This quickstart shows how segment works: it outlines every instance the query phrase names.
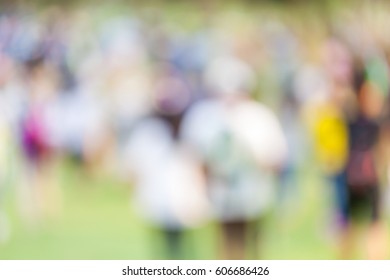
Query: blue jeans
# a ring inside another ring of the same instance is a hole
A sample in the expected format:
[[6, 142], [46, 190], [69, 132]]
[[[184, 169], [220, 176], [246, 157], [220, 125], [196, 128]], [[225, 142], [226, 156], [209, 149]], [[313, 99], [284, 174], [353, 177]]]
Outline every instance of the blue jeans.
[[334, 175], [330, 177], [330, 180], [333, 186], [337, 212], [341, 220], [340, 222], [344, 223], [347, 221], [348, 217], [348, 193], [346, 181], [346, 176], [344, 172], [340, 172], [340, 173]]

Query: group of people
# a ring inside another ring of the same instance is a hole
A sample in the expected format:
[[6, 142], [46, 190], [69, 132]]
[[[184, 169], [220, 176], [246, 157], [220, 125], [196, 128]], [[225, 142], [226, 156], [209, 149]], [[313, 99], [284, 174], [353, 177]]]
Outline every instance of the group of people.
[[236, 18], [208, 15], [196, 30], [186, 30], [159, 17], [157, 11], [143, 16], [120, 17], [96, 23], [88, 13], [54, 10], [41, 14], [8, 11], [0, 16], [0, 241], [6, 241], [9, 231], [4, 204], [9, 185], [19, 185], [21, 211], [32, 221], [40, 221], [44, 217], [55, 217], [61, 210], [61, 187], [55, 175], [58, 162], [66, 158], [73, 158], [85, 172], [95, 174], [103, 171], [119, 177], [134, 188], [132, 199], [135, 210], [151, 225], [160, 229], [168, 246], [169, 258], [183, 258], [183, 236], [185, 230], [203, 225], [212, 220], [220, 222], [220, 258], [236, 259], [261, 257], [260, 220], [270, 209], [282, 207], [293, 193], [298, 191], [297, 169], [305, 162], [312, 161], [327, 184], [333, 187], [335, 216], [340, 230], [340, 258], [351, 258], [356, 234], [355, 221], [368, 216], [367, 257], [382, 258], [386, 256], [386, 233], [383, 214], [384, 188], [387, 183], [390, 128], [389, 87], [389, 59], [385, 44], [369, 33], [364, 33], [365, 41], [356, 46], [353, 35], [362, 31], [338, 26], [313, 40], [310, 31], [295, 30], [280, 20]]

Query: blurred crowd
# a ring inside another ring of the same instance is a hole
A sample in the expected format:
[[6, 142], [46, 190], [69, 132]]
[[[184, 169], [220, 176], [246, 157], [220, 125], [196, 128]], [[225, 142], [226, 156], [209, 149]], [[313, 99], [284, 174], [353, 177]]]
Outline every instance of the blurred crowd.
[[[265, 18], [229, 13], [203, 13], [197, 27], [190, 28], [170, 23], [155, 10], [124, 17], [111, 17], [98, 21], [88, 12], [53, 9], [44, 13], [21, 11], [1, 12], [0, 19], [0, 241], [6, 242], [10, 228], [5, 207], [9, 186], [17, 186], [20, 210], [28, 223], [37, 223], [45, 217], [56, 217], [62, 208], [61, 187], [54, 174], [59, 161], [70, 158], [87, 174], [109, 173], [134, 187], [133, 204], [137, 213], [153, 226], [160, 229], [169, 247], [169, 258], [181, 258], [183, 232], [213, 220], [220, 224], [220, 258], [261, 258], [261, 218], [272, 208], [282, 209], [300, 190], [296, 171], [306, 165], [315, 166], [318, 173], [333, 190], [334, 220], [339, 229], [340, 258], [350, 258], [356, 242], [367, 244], [365, 258], [385, 258], [387, 253], [384, 209], [386, 205], [390, 140], [389, 75], [389, 45], [384, 36], [361, 18], [347, 17], [341, 21], [331, 20], [331, 24], [317, 21], [295, 24], [277, 16]], [[356, 240], [355, 222], [363, 220], [366, 224], [365, 238]]]

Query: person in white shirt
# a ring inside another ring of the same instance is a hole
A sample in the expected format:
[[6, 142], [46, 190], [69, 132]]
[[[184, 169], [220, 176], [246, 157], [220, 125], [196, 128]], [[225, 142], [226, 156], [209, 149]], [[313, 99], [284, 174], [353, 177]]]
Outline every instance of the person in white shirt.
[[[189, 93], [179, 79], [173, 75], [167, 73], [157, 80], [154, 98], [154, 110], [149, 116], [145, 117], [134, 125], [125, 147], [126, 168], [129, 174], [133, 175], [135, 188], [134, 199], [137, 211], [144, 220], [151, 225], [160, 229], [164, 236], [168, 249], [167, 257], [173, 259], [181, 259], [185, 257], [192, 257], [188, 254], [184, 255], [183, 237], [186, 230], [200, 226], [207, 221], [209, 213], [209, 207], [206, 195], [206, 181], [200, 164], [190, 151], [183, 146], [178, 129], [185, 109], [190, 101]], [[187, 96], [182, 100], [180, 96]]]
[[[250, 67], [238, 58], [231, 56], [223, 56], [214, 60], [206, 73], [206, 79], [215, 96], [202, 101], [190, 108], [182, 124], [182, 137], [189, 147], [198, 154], [199, 159], [203, 161], [208, 180], [209, 192], [214, 216], [221, 222], [223, 246], [223, 258], [234, 259], [242, 259], [248, 256], [246, 249], [248, 236], [257, 237], [257, 221], [272, 204], [273, 190], [272, 181], [275, 171], [281, 167], [286, 157], [287, 150], [285, 138], [278, 120], [272, 111], [265, 106], [250, 99], [248, 93], [254, 82], [254, 75]], [[251, 245], [257, 250], [258, 240], [254, 238]]]

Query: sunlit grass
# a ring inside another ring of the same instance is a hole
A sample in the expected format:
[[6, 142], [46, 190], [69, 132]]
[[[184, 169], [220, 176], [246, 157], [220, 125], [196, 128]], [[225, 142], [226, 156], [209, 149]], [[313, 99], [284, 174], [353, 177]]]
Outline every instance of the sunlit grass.
[[[81, 174], [77, 169], [68, 164], [63, 164], [61, 168], [61, 174], [64, 199], [64, 210], [62, 216], [34, 230], [28, 229], [18, 214], [16, 204], [10, 201], [14, 193], [9, 195], [9, 209], [8, 213], [11, 219], [12, 235], [8, 243], [0, 246], [0, 259], [159, 259], [165, 258], [163, 240], [158, 230], [148, 226], [136, 216], [131, 204], [131, 188], [123, 183], [104, 175], [95, 178]], [[262, 231], [262, 257], [268, 259], [328, 259], [334, 257], [330, 240], [326, 239], [326, 223], [324, 219], [325, 206], [328, 202], [323, 193], [323, 188], [309, 175], [304, 175], [299, 178], [298, 200], [287, 214], [274, 211], [269, 214], [261, 225]], [[218, 258], [218, 227], [216, 223], [212, 222], [200, 228], [189, 231], [185, 237], [185, 246], [186, 258], [193, 259], [213, 259]]]

